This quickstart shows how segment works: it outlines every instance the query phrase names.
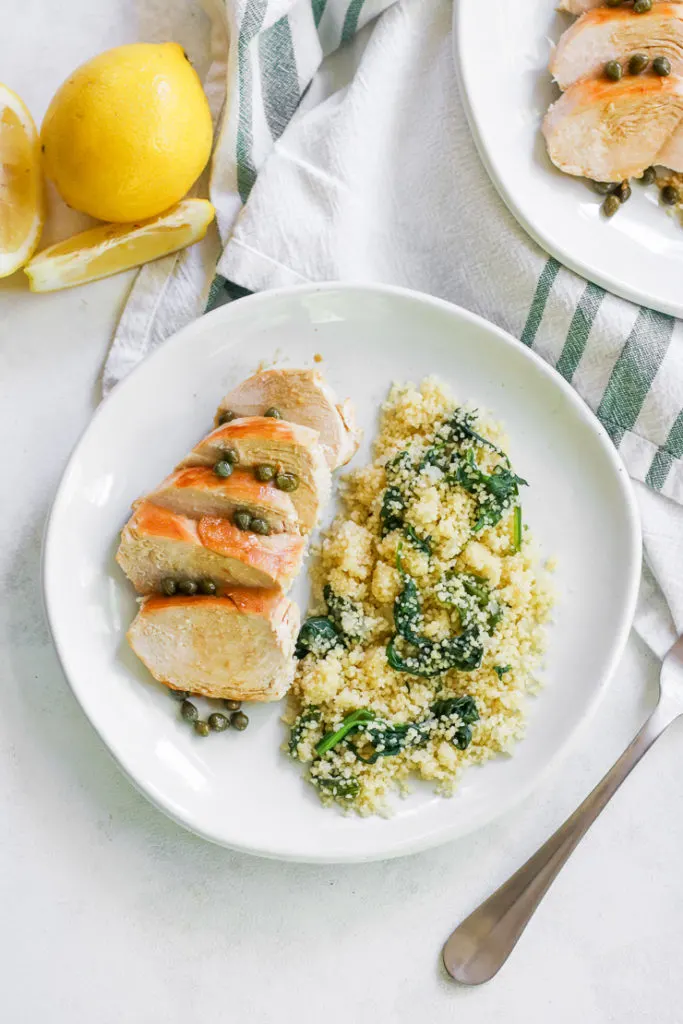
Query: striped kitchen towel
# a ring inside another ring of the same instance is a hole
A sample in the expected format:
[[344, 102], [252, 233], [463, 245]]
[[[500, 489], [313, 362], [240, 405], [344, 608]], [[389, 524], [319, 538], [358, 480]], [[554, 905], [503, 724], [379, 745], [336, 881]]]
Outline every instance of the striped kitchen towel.
[[[209, 87], [210, 99], [227, 65], [228, 101], [217, 144], [210, 192], [218, 210], [222, 250], [210, 306], [233, 295], [235, 287], [252, 291], [299, 282], [333, 279], [386, 282], [404, 285], [447, 298], [496, 322], [555, 366], [597, 414], [620, 451], [631, 475], [683, 506], [683, 323], [617, 298], [560, 266], [523, 233], [492, 188], [472, 143], [454, 75], [451, 40], [451, 0], [403, 0], [395, 5], [367, 0], [226, 0], [214, 0], [214, 66]], [[148, 287], [149, 267], [142, 271], [122, 320], [107, 366], [105, 385], [110, 387], [136, 360], [204, 306], [210, 279], [186, 271], [193, 254], [181, 256], [161, 287]], [[315, 74], [321, 60], [385, 7], [390, 8], [350, 46], [340, 48]]]

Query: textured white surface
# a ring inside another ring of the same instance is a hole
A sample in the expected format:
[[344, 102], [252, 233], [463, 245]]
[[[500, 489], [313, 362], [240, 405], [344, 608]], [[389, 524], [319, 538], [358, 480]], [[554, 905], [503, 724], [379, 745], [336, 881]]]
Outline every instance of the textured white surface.
[[[69, 451], [87, 422], [99, 395], [98, 374], [128, 285], [121, 277], [60, 295], [31, 297], [15, 279], [0, 284], [0, 435], [5, 439], [0, 508], [0, 907], [0, 1019], [9, 1024], [186, 1024], [190, 1022], [381, 1024], [467, 1020], [469, 1024], [681, 1024], [683, 777], [679, 762], [683, 727], [675, 726], [640, 766], [563, 871], [508, 966], [482, 990], [458, 990], [440, 972], [439, 947], [451, 927], [528, 855], [580, 800], [627, 743], [653, 701], [654, 660], [635, 638], [607, 696], [569, 761], [519, 810], [468, 839], [429, 853], [385, 864], [337, 868], [284, 865], [227, 853], [187, 834], [153, 809], [119, 774], [72, 699], [49, 642], [40, 605], [39, 550], [45, 513]], [[165, 32], [148, 0], [68, 0], [57, 8], [43, 0], [4, 0], [0, 57], [1, 77], [26, 97], [38, 119], [54, 87], [81, 58], [116, 42], [173, 35], [190, 48], [201, 44], [201, 25], [188, 14], [187, 0], [165, 0]]]

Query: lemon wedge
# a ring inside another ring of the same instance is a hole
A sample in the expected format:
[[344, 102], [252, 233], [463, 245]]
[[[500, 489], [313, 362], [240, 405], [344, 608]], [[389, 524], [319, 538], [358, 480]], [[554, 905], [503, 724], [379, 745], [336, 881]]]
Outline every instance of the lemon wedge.
[[33, 292], [49, 292], [100, 279], [160, 258], [200, 240], [204, 235], [215, 214], [213, 205], [204, 199], [186, 199], [156, 217], [130, 224], [104, 224], [88, 230], [47, 248], [37, 254], [24, 268]]
[[8, 276], [24, 265], [37, 248], [44, 219], [44, 203], [39, 140], [35, 125], [28, 110], [20, 98], [4, 85], [0, 84], [0, 277]]

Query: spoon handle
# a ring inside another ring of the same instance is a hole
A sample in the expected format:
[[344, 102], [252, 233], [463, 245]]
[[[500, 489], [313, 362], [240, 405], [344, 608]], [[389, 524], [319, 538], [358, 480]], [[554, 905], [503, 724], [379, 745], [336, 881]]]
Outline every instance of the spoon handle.
[[475, 985], [488, 981], [497, 973], [512, 952], [524, 929], [562, 867], [596, 818], [644, 754], [677, 716], [679, 709], [672, 710], [660, 703], [622, 756], [572, 815], [519, 870], [455, 929], [444, 946], [443, 959], [447, 971], [455, 980], [464, 984]]

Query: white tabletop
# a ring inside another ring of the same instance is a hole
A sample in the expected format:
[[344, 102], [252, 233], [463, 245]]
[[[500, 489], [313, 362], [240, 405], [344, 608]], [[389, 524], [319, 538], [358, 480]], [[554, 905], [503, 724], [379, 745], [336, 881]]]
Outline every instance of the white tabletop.
[[[682, 931], [683, 775], [678, 757], [680, 730], [674, 726], [629, 780], [562, 872], [508, 965], [490, 985], [470, 991], [451, 984], [440, 967], [440, 946], [452, 927], [531, 853], [577, 804], [626, 745], [653, 704], [657, 662], [634, 637], [607, 697], [566, 761], [523, 806], [474, 836], [431, 852], [379, 865], [312, 867], [262, 861], [210, 846], [170, 822], [137, 794], [111, 761], [68, 689], [50, 642], [41, 607], [40, 548], [45, 515], [66, 459], [99, 399], [98, 374], [131, 278], [124, 276], [52, 296], [30, 296], [19, 275], [0, 285], [0, 414], [6, 472], [0, 505], [0, 665], [0, 1020], [9, 1024], [185, 1024], [189, 1021], [318, 1024], [411, 1024], [415, 1021], [523, 1024], [679, 1024], [683, 1017]], [[0, 38], [0, 76], [29, 103], [38, 121], [55, 87], [79, 61], [108, 46], [136, 39], [178, 38], [196, 60], [205, 52], [207, 25], [190, 0], [73, 0], [57, 5], [38, 0], [5, 0]]]

